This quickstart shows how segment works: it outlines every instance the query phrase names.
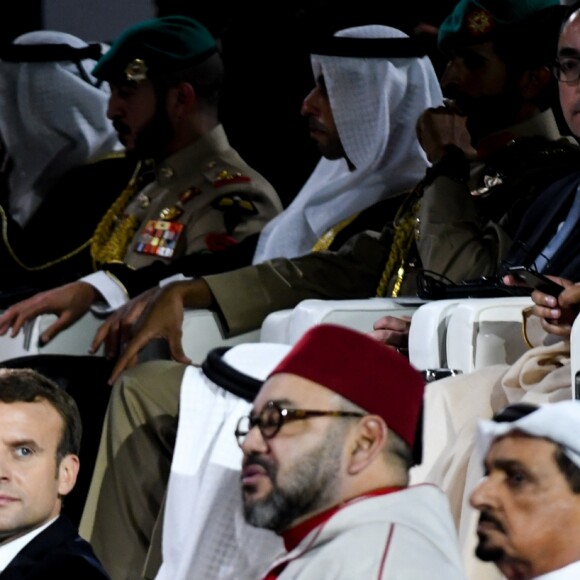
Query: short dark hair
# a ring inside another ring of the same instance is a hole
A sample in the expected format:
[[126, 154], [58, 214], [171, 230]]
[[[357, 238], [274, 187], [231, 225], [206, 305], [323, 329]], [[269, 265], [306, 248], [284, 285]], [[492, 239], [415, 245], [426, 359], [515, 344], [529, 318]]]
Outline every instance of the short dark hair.
[[164, 94], [167, 89], [182, 82], [189, 83], [194, 89], [197, 96], [209, 105], [217, 107], [219, 102], [222, 89], [224, 83], [225, 71], [222, 58], [219, 53], [215, 53], [207, 58], [203, 61], [194, 65], [189, 68], [169, 73], [165, 76], [150, 79], [159, 94]]
[[[522, 21], [506, 27], [494, 40], [494, 47], [495, 51], [505, 63], [509, 74], [516, 79], [527, 70], [545, 67], [551, 68], [556, 57], [558, 42], [562, 20], [566, 6], [553, 6], [539, 11]], [[559, 103], [557, 82], [551, 74], [550, 81], [543, 92], [537, 96], [537, 104], [543, 111]]]
[[63, 389], [57, 383], [31, 368], [0, 368], [0, 401], [6, 403], [22, 402], [29, 403], [39, 402], [45, 400], [52, 405], [63, 419], [64, 425], [62, 435], [57, 450], [57, 466], [64, 456], [71, 454], [79, 455], [82, 432], [82, 427], [80, 413], [75, 400]]

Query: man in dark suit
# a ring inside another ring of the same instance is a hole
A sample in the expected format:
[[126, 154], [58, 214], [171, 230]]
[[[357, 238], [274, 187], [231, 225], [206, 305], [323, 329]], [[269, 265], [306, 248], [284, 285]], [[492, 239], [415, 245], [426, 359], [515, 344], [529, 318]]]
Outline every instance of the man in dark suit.
[[78, 456], [82, 431], [79, 410], [69, 394], [44, 376], [30, 369], [0, 369], [0, 577], [4, 580], [12, 579], [25, 580], [52, 578], [66, 579], [103, 580], [110, 578], [96, 557], [89, 543], [80, 537], [76, 528], [61, 511], [63, 499], [75, 486], [79, 467]]

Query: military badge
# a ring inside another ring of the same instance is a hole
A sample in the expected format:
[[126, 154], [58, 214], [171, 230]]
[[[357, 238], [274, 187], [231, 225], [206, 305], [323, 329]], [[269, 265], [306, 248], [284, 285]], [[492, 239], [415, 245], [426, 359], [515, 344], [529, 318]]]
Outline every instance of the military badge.
[[485, 175], [483, 179], [484, 186], [477, 189], [471, 191], [471, 196], [478, 196], [486, 194], [490, 189], [499, 185], [503, 184], [504, 179], [502, 175], [498, 173], [494, 175]]
[[223, 212], [225, 230], [229, 233], [233, 232], [238, 225], [242, 222], [245, 216], [250, 216], [257, 215], [258, 211], [255, 205], [250, 200], [240, 195], [233, 194], [221, 196], [212, 202], [212, 207]]
[[148, 68], [144, 61], [136, 58], [131, 61], [127, 66], [125, 70], [125, 73], [127, 81], [140, 82], [147, 79]]
[[466, 22], [465, 22], [467, 31], [474, 37], [479, 37], [488, 34], [493, 28], [495, 24], [492, 14], [483, 8], [479, 8], [470, 12], [466, 17]]
[[212, 206], [223, 211], [236, 211], [239, 213], [249, 215], [256, 215], [258, 211], [254, 204], [249, 200], [237, 195], [226, 195], [217, 199], [212, 202]]
[[181, 194], [174, 206], [165, 208], [160, 211], [160, 219], [171, 221], [176, 219], [182, 215], [184, 210], [184, 204], [201, 194], [202, 192], [198, 187], [192, 187]]
[[161, 220], [149, 220], [139, 236], [135, 249], [138, 253], [158, 256], [162, 258], [172, 258], [175, 252], [178, 241], [183, 231], [184, 224]]

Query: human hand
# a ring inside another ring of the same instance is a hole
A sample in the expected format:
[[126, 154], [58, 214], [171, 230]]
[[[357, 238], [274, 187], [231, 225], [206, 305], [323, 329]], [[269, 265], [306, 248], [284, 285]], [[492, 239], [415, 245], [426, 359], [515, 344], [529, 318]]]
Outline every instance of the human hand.
[[373, 330], [367, 334], [372, 337], [397, 350], [408, 348], [408, 339], [411, 322], [411, 317], [407, 316], [398, 317], [390, 316], [385, 316], [377, 320], [373, 325]]
[[[190, 364], [191, 360], [185, 355], [182, 345], [182, 329], [184, 308], [186, 304], [188, 290], [192, 284], [191, 282], [175, 282], [158, 289], [146, 305], [139, 319], [133, 326], [133, 335], [129, 342], [122, 348], [122, 352], [114, 367], [108, 384], [113, 384], [125, 369], [135, 365], [138, 361], [138, 353], [153, 340], [161, 338], [167, 341], [171, 358], [185, 364]], [[206, 307], [200, 301], [199, 307]]]
[[548, 277], [566, 288], [556, 297], [549, 295], [538, 290], [534, 290], [531, 296], [534, 303], [532, 313], [541, 319], [542, 328], [547, 332], [554, 335], [564, 337], [570, 336], [572, 326], [578, 313], [578, 306], [580, 303], [580, 285], [574, 284], [569, 280], [553, 276]]
[[33, 319], [42, 314], [48, 313], [57, 314], [57, 320], [46, 329], [39, 338], [41, 344], [46, 344], [62, 331], [70, 326], [88, 312], [90, 307], [99, 295], [94, 287], [84, 282], [78, 281], [46, 291], [38, 293], [30, 298], [13, 305], [6, 310], [0, 317], [0, 336], [4, 335], [11, 330], [10, 337], [16, 336], [26, 322]]
[[127, 343], [132, 337], [133, 327], [148, 304], [153, 301], [158, 291], [158, 287], [156, 286], [135, 297], [117, 310], [107, 318], [97, 331], [89, 349], [89, 353], [95, 354], [104, 343], [104, 356], [110, 360], [118, 356], [121, 351], [123, 345]]
[[443, 106], [427, 109], [420, 117], [417, 123], [417, 137], [430, 162], [434, 163], [440, 160], [444, 156], [447, 145], [453, 145], [462, 150], [468, 160], [474, 160], [477, 156], [477, 152], [471, 143], [471, 137], [466, 125], [467, 118], [463, 115], [450, 102]]

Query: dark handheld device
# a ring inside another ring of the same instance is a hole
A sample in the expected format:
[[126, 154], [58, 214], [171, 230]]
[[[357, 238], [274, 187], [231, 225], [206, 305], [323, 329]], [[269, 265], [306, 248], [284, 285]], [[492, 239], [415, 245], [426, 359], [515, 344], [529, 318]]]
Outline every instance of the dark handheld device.
[[539, 273], [522, 266], [515, 266], [508, 269], [509, 273], [519, 280], [525, 283], [528, 287], [536, 289], [546, 294], [557, 297], [564, 288], [564, 287], [545, 276]]

